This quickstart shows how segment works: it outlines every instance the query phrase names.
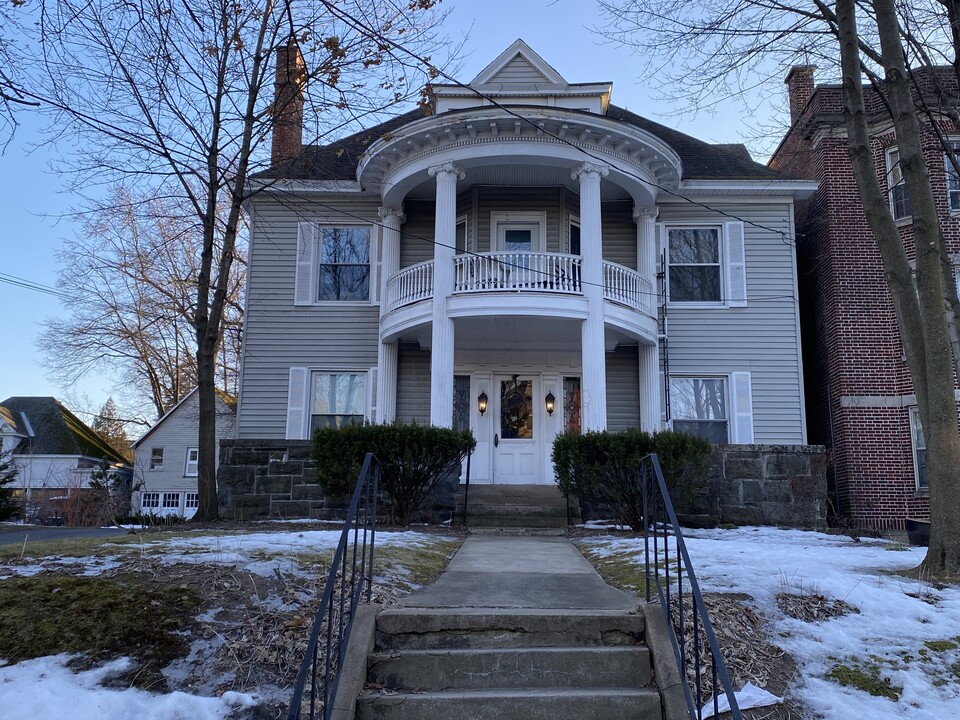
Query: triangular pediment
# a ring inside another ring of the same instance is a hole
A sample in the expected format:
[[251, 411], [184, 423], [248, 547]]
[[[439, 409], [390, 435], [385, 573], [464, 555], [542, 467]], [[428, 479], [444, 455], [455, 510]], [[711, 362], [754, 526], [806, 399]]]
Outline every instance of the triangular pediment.
[[551, 85], [566, 86], [567, 82], [560, 74], [522, 40], [518, 39], [486, 67], [471, 81], [470, 85], [502, 85], [506, 84], [519, 85]]

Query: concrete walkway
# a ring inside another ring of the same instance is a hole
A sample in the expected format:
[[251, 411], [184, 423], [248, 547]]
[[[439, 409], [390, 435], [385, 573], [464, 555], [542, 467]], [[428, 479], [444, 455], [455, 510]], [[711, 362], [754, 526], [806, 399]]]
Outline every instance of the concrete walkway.
[[500, 608], [622, 611], [636, 608], [638, 600], [633, 596], [607, 585], [594, 568], [565, 537], [475, 535], [468, 537], [436, 582], [408, 596], [402, 604], [409, 608]]

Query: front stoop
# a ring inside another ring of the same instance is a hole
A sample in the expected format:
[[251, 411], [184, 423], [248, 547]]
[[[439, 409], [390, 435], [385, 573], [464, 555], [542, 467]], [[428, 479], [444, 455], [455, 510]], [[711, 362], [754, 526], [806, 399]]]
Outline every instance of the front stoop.
[[653, 684], [650, 653], [644, 642], [644, 615], [615, 611], [574, 610], [434, 609], [405, 609], [382, 611], [377, 618], [377, 644], [367, 663], [369, 688], [357, 700], [358, 720], [585, 720], [597, 717], [612, 720], [661, 720], [661, 700]]
[[568, 506], [567, 499], [555, 485], [496, 485], [483, 484], [470, 486], [468, 496], [465, 490], [465, 486], [461, 485], [456, 498], [455, 522], [464, 522], [464, 500], [467, 500], [466, 526], [472, 528], [565, 528], [569, 523], [576, 524], [582, 521], [579, 504], [576, 498], [571, 498]]

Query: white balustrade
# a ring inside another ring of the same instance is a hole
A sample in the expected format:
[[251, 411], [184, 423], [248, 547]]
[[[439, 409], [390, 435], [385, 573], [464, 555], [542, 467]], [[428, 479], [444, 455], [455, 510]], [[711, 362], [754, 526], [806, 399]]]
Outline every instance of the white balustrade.
[[[582, 294], [581, 256], [552, 253], [509, 252], [459, 255], [454, 257], [454, 294], [485, 292], [534, 292]], [[653, 306], [653, 289], [651, 281], [632, 269], [615, 263], [603, 262], [604, 296], [606, 300], [619, 303], [649, 315]], [[402, 269], [387, 281], [387, 302], [389, 310], [432, 298], [434, 261], [428, 261]]]
[[518, 291], [581, 294], [581, 256], [551, 253], [517, 252], [498, 252], [494, 253], [460, 255], [455, 257], [455, 270], [454, 293], [467, 293], [497, 291]]
[[387, 298], [388, 308], [392, 310], [412, 303], [431, 298], [433, 294], [433, 276], [434, 262], [430, 260], [402, 269], [388, 280], [387, 287]]
[[609, 262], [603, 262], [604, 294], [605, 299], [622, 304], [649, 315], [651, 311], [653, 295], [653, 287], [649, 279], [644, 277], [634, 270], [618, 264]]

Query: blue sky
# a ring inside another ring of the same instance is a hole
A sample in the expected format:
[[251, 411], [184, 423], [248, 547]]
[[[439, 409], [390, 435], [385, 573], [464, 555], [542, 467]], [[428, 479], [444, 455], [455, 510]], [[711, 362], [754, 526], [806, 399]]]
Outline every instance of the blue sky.
[[[639, 64], [629, 50], [606, 44], [588, 29], [597, 23], [594, 0], [447, 0], [441, 4], [450, 11], [446, 29], [454, 40], [468, 34], [459, 79], [467, 81], [520, 36], [570, 82], [612, 81], [614, 103], [710, 142], [741, 142], [747, 129], [738, 109], [732, 105], [713, 115], [675, 117], [670, 111], [676, 109], [659, 103], [634, 70]], [[57, 216], [80, 202], [65, 190], [63, 178], [56, 173], [56, 147], [37, 146], [40, 126], [38, 119], [22, 112], [17, 133], [0, 158], [0, 217], [5, 218], [0, 233], [0, 273], [17, 276], [47, 286], [56, 286], [58, 269], [56, 254], [65, 239], [72, 236], [73, 226]], [[89, 376], [73, 387], [57, 387], [47, 378], [36, 343], [43, 319], [63, 313], [58, 300], [52, 296], [0, 283], [0, 400], [13, 395], [52, 395], [62, 398], [87, 396], [94, 410], [115, 390], [110, 377]]]

